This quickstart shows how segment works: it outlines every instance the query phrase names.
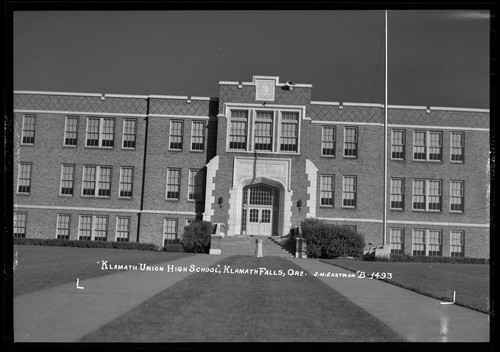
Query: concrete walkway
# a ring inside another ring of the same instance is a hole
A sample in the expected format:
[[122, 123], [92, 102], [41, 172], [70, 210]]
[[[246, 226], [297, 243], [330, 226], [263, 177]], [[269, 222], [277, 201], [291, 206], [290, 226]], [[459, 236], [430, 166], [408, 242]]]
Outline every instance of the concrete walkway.
[[[318, 277], [322, 281], [385, 323], [394, 330], [411, 342], [489, 342], [490, 332], [489, 315], [455, 305], [442, 305], [440, 301], [388, 283], [373, 279]], [[289, 259], [311, 274], [315, 272], [348, 273], [352, 272], [336, 266], [327, 264], [315, 259]]]
[[114, 274], [97, 277], [80, 281], [79, 286], [85, 288], [77, 289], [76, 282], [55, 287], [14, 297], [14, 342], [77, 342], [85, 335], [122, 315], [153, 296], [192, 274], [188, 272], [166, 272], [168, 265], [187, 267], [194, 265], [198, 267], [210, 266], [226, 256], [202, 255], [194, 255], [152, 266], [163, 267], [165, 271], [120, 271]]

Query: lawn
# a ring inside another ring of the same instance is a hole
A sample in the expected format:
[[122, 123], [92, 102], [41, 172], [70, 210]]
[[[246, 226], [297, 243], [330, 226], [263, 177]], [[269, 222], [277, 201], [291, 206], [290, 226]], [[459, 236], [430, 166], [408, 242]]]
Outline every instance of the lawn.
[[[181, 281], [108, 324], [85, 336], [81, 341], [88, 342], [282, 342], [300, 341], [319, 342], [370, 342], [405, 341], [401, 337], [383, 323], [360, 308], [316, 278], [309, 276], [279, 276], [248, 274], [228, 274], [197, 273]], [[264, 267], [271, 272], [279, 270], [286, 272], [290, 269], [301, 271], [300, 267], [282, 258], [276, 257], [259, 258], [239, 256], [231, 256], [218, 263], [222, 269], [226, 264], [233, 268], [242, 268], [247, 269]]]
[[378, 272], [392, 273], [392, 279], [384, 281], [409, 289], [422, 294], [446, 301], [453, 301], [453, 291], [456, 291], [456, 304], [486, 313], [490, 313], [490, 265], [478, 264], [461, 264], [427, 263], [389, 262], [363, 261], [352, 260], [330, 259], [323, 262], [354, 271], [363, 271], [367, 273]]
[[154, 264], [174, 260], [191, 254], [184, 253], [173, 253], [131, 250], [94, 248], [81, 248], [46, 246], [16, 245], [14, 249], [14, 296], [21, 294], [32, 292], [62, 284], [76, 282], [76, 278], [84, 279], [118, 272], [113, 270], [101, 270], [101, 266], [96, 262], [104, 260], [111, 262], [135, 265], [142, 263]]

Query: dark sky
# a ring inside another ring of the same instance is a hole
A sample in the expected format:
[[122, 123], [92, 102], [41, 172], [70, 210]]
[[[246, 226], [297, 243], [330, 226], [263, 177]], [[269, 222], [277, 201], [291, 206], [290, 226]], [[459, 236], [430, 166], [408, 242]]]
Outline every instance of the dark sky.
[[[280, 81], [313, 84], [313, 101], [373, 102], [384, 103], [384, 11], [310, 11], [116, 11], [106, 12], [74, 11], [64, 12], [58, 11], [14, 12], [14, 90], [62, 91], [116, 94], [218, 96], [218, 81], [252, 81], [252, 75], [280, 76]], [[490, 20], [488, 11], [428, 10], [389, 11], [389, 104], [479, 108], [489, 108], [489, 73]]]

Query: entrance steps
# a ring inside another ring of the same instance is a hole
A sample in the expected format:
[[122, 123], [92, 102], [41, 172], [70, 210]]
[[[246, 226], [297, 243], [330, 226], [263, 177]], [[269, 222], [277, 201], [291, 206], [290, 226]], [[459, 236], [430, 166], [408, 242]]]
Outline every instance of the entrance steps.
[[294, 257], [294, 255], [281, 247], [281, 243], [280, 239], [266, 236], [240, 235], [235, 236], [226, 236], [221, 239], [221, 252], [225, 255], [247, 255], [251, 256], [255, 255], [256, 243], [256, 239], [262, 239], [262, 248], [263, 256], [276, 256], [288, 258]]

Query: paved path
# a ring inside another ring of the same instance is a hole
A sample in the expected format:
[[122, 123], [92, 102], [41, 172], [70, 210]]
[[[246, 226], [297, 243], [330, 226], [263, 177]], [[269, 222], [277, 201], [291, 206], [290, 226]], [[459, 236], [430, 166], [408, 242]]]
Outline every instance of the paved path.
[[[385, 323], [395, 331], [399, 333], [411, 342], [488, 342], [490, 334], [489, 315], [455, 305], [442, 305], [439, 300], [410, 291], [397, 286], [373, 279], [318, 277], [318, 278], [355, 303]], [[336, 266], [327, 264], [315, 259], [289, 259], [310, 273], [319, 272], [348, 273], [352, 272]]]
[[211, 255], [193, 255], [153, 266], [164, 267], [164, 271], [121, 271], [113, 274], [82, 280], [78, 284], [85, 289], [76, 289], [76, 277], [74, 283], [54, 287], [35, 292], [14, 297], [14, 342], [72, 342], [79, 341], [83, 336], [122, 315], [153, 296], [192, 274], [188, 272], [166, 272], [167, 265], [186, 266], [194, 265], [198, 267], [209, 266], [226, 257]]

